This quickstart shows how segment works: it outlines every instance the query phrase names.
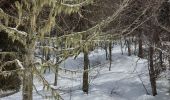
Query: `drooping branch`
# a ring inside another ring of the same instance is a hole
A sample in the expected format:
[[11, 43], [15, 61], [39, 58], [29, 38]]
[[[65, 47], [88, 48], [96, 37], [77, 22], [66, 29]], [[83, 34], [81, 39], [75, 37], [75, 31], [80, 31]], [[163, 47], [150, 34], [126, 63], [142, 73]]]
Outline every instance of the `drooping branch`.
[[66, 6], [71, 8], [76, 7], [80, 7], [85, 6], [90, 4], [95, 0], [86, 0], [80, 3], [74, 4], [62, 3], [61, 4], [61, 5]]
[[27, 36], [27, 33], [23, 31], [20, 31], [15, 28], [7, 27], [1, 24], [0, 25], [0, 31], [3, 31], [8, 34], [8, 36], [12, 38], [13, 42], [14, 40], [18, 40], [20, 43], [25, 44], [25, 40]]
[[[55, 91], [55, 90], [49, 83], [42, 75], [38, 70], [36, 67], [33, 67], [36, 74], [40, 79], [43, 83], [45, 88], [47, 88], [47, 90], [49, 90], [53, 93], [51, 94], [55, 96], [51, 96], [53, 97], [57, 100], [63, 100], [63, 99], [57, 91]], [[46, 96], [44, 97], [49, 97], [50, 99], [50, 96]]]
[[16, 59], [12, 61], [8, 61], [4, 63], [4, 64], [0, 66], [1, 70], [0, 68], [0, 73], [2, 71], [2, 67], [3, 69], [4, 67], [9, 65], [14, 64], [19, 68], [23, 70], [24, 68], [21, 62], [17, 59]]
[[12, 34], [12, 33], [17, 35], [20, 36], [26, 37], [27, 35], [27, 33], [23, 31], [20, 31], [15, 28], [7, 27], [1, 24], [0, 27], [0, 29], [5, 31], [10, 34]]
[[[120, 31], [114, 31], [116, 30], [111, 31], [107, 31], [107, 32], [101, 34], [101, 37], [105, 36], [103, 37], [108, 37], [110, 39], [114, 39], [116, 37], [126, 36], [130, 35], [138, 28], [146, 22], [152, 18], [153, 18], [153, 17], [152, 13], [151, 15], [147, 15], [147, 12], [149, 12], [151, 8], [150, 5], [148, 8], [144, 9], [142, 13], [131, 23], [128, 27]], [[111, 34], [112, 33], [114, 34]]]
[[[125, 8], [129, 5], [131, 0], [124, 0], [122, 4], [120, 6], [115, 13], [114, 13], [109, 17], [104, 20], [103, 20], [99, 23], [91, 28], [90, 28], [87, 30], [79, 32], [73, 32], [70, 34], [61, 36], [56, 39], [61, 38], [76, 36], [82, 34], [80, 35], [85, 34], [90, 34], [95, 32], [100, 31], [106, 27], [107, 27], [108, 24], [114, 21], [115, 21], [115, 20], [120, 14], [121, 13], [125, 10]], [[49, 37], [44, 37], [47, 38]]]

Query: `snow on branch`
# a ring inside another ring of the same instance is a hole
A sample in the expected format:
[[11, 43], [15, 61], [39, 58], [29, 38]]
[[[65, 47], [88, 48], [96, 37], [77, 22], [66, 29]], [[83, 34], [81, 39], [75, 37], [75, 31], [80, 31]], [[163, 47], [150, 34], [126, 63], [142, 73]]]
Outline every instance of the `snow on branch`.
[[0, 31], [5, 31], [5, 34], [6, 32], [11, 39], [12, 37], [13, 42], [14, 40], [18, 40], [20, 43], [25, 44], [26, 36], [27, 38], [27, 33], [23, 31], [20, 31], [15, 28], [7, 27], [1, 24], [0, 25]]
[[77, 4], [73, 4], [61, 3], [61, 5], [73, 8], [74, 7], [80, 7], [85, 6], [93, 2], [95, 0], [86, 0], [82, 2]]
[[18, 65], [19, 68], [23, 70], [24, 68], [24, 67], [21, 62], [17, 59], [15, 60], [17, 65]]
[[0, 73], [4, 67], [9, 65], [14, 64], [19, 68], [23, 70], [24, 70], [24, 68], [21, 62], [17, 59], [16, 59], [12, 61], [8, 61], [4, 63], [4, 64], [0, 66]]
[[1, 48], [0, 51], [0, 55], [4, 56], [8, 54], [13, 55], [17, 55], [17, 52], [3, 52]]
[[14, 35], [22, 36], [26, 37], [27, 35], [27, 33], [23, 31], [20, 31], [15, 28], [7, 27], [1, 24], [0, 25], [0, 30], [3, 30], [9, 34], [16, 34]]
[[[4, 63], [4, 64], [0, 66], [0, 75], [3, 75], [5, 77], [9, 76], [13, 73], [19, 72], [24, 70], [24, 68], [21, 62], [17, 59], [16, 59], [12, 61], [8, 61]], [[6, 68], [3, 67], [10, 65], [13, 65], [11, 64], [15, 64], [18, 68], [14, 70], [2, 70]]]
[[170, 42], [168, 41], [162, 41], [161, 44], [163, 45], [170, 46]]
[[51, 52], [49, 51], [53, 52], [52, 51], [56, 52], [60, 52], [69, 51], [67, 52], [74, 50], [78, 48], [78, 46], [74, 48], [67, 48], [63, 49], [65, 48], [60, 48], [56, 49], [55, 47], [51, 46], [36, 46], [36, 49], [44, 49], [47, 53], [47, 51]]

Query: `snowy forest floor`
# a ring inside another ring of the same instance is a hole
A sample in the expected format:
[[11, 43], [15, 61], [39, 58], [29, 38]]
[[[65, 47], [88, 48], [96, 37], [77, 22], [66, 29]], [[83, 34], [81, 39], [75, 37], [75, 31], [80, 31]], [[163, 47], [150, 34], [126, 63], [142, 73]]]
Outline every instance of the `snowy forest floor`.
[[[168, 82], [165, 78], [161, 78], [157, 80], [158, 91], [158, 95], [154, 97], [152, 96], [151, 95], [151, 89], [149, 79], [147, 60], [143, 59], [139, 59], [138, 57], [134, 56], [127, 56], [127, 54], [121, 55], [121, 51], [119, 46], [117, 46], [113, 48], [112, 53], [112, 67], [110, 72], [109, 69], [109, 61], [106, 60], [105, 55], [105, 51], [100, 49], [96, 49], [95, 51], [91, 52], [89, 56], [90, 62], [89, 82], [90, 87], [89, 88], [89, 94], [84, 94], [81, 89], [82, 85], [82, 81], [83, 59], [83, 54], [80, 54], [75, 60], [71, 57], [64, 61], [60, 66], [66, 69], [75, 70], [79, 71], [76, 73], [72, 73], [66, 72], [66, 73], [63, 71], [59, 72], [58, 85], [59, 86], [55, 87], [55, 88], [59, 90], [59, 92], [63, 98], [65, 100], [170, 100], [170, 96], [168, 92], [169, 86]], [[0, 100], [22, 100], [22, 91], [10, 96], [2, 98], [0, 98]], [[44, 94], [42, 83], [38, 81], [39, 80], [35, 77], [34, 79], [34, 83], [39, 93]], [[51, 72], [45, 74], [45, 76], [48, 81], [51, 85], [54, 83], [54, 74]], [[33, 95], [33, 99], [36, 100], [46, 100], [46, 99], [37, 94], [35, 90], [34, 89]], [[147, 95], [146, 91], [142, 84], [143, 82], [145, 86], [150, 95]]]

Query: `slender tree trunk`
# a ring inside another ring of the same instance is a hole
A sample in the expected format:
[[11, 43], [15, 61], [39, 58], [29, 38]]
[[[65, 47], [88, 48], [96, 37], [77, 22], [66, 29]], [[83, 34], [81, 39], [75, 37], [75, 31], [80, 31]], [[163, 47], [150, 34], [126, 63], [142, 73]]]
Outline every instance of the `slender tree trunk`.
[[[56, 65], [55, 74], [54, 86], [57, 86], [58, 81], [58, 77], [59, 67], [58, 62], [59, 60], [58, 53], [54, 54], [56, 55], [56, 63], [55, 61]], [[53, 46], [54, 48], [54, 44], [53, 42]]]
[[134, 42], [135, 48], [134, 47], [135, 51], [134, 49], [134, 55], [138, 55], [136, 54], [137, 48], [137, 40], [135, 38]]
[[139, 36], [138, 45], [139, 43], [138, 47], [139, 45], [138, 57], [143, 58], [143, 46], [142, 48], [143, 42], [142, 44], [143, 40], [142, 42], [141, 34], [139, 32]]
[[[52, 54], [56, 56], [55, 59], [57, 60], [55, 62], [56, 66], [55, 73], [54, 86], [57, 86], [58, 80], [58, 74], [59, 66], [58, 62], [59, 60], [58, 53], [56, 54]], [[53, 45], [52, 43], [53, 47], [55, 47], [55, 44], [53, 40]], [[55, 53], [56, 53], [56, 52], [55, 51]]]
[[128, 56], [131, 56], [131, 47], [130, 40], [127, 40], [128, 52]]
[[157, 95], [157, 91], [156, 87], [157, 89], [156, 84], [156, 80], [154, 67], [153, 60], [153, 54], [154, 52], [153, 47], [149, 47], [149, 52], [150, 50], [149, 54], [149, 58], [150, 62], [149, 65], [150, 63], [149, 68], [149, 72], [151, 85], [152, 91], [153, 96]]
[[108, 60], [108, 52], [107, 48], [107, 44], [106, 42], [104, 47], [106, 55], [106, 60]]
[[109, 71], [111, 71], [111, 67], [112, 59], [112, 42], [110, 42], [109, 45], [109, 60], [110, 62]]
[[84, 51], [84, 66], [83, 79], [83, 87], [82, 88], [84, 92], [88, 94], [89, 85], [88, 80], [88, 70], [89, 64], [88, 51], [84, 50], [83, 53]]
[[121, 52], [123, 56], [123, 48], [122, 39], [120, 39], [121, 45]]
[[57, 86], [58, 80], [58, 75], [59, 67], [57, 63], [58, 63], [59, 59], [59, 57], [56, 57], [56, 64], [55, 75], [54, 86]]
[[57, 86], [58, 80], [58, 67], [60, 66], [56, 65], [55, 77], [54, 86]]
[[159, 53], [160, 63], [161, 70], [163, 67], [163, 56], [162, 58], [163, 54], [161, 50]]
[[168, 58], [169, 66], [169, 71], [170, 69], [170, 55]]

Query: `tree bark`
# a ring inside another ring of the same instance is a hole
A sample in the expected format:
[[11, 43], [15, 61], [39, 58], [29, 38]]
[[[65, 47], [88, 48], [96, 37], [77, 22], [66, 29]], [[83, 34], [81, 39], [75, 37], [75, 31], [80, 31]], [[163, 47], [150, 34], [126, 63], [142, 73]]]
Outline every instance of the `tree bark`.
[[23, 81], [23, 95], [22, 93], [23, 97], [23, 100], [32, 100], [33, 99], [32, 95], [33, 87], [33, 75], [32, 70], [33, 64], [32, 66], [33, 62], [33, 58], [34, 54], [33, 53], [35, 52], [30, 52], [33, 50], [29, 49], [28, 53], [25, 55], [24, 68], [25, 66]]
[[122, 39], [120, 39], [121, 44], [120, 42], [121, 48], [121, 52], [123, 56], [123, 48]]
[[160, 64], [161, 70], [163, 67], [163, 55], [162, 51], [159, 51]]
[[26, 52], [24, 56], [24, 64], [23, 64], [25, 68], [24, 72], [23, 83], [23, 90], [22, 92], [23, 100], [33, 100], [33, 95], [32, 97], [33, 89], [33, 69], [32, 71], [34, 60], [34, 54], [36, 41], [37, 40], [28, 38], [26, 46], [27, 46]]
[[55, 77], [54, 86], [57, 86], [58, 80], [58, 67], [60, 66], [56, 65]]
[[83, 88], [82, 86], [83, 92], [84, 92], [88, 94], [89, 85], [88, 80], [88, 70], [89, 64], [88, 51], [84, 50], [83, 53], [84, 51], [84, 66], [83, 79]]
[[170, 57], [168, 57], [169, 67], [169, 71], [170, 69]]
[[109, 71], [111, 71], [111, 67], [112, 59], [112, 42], [110, 42], [109, 45], [109, 60], [110, 62]]
[[136, 54], [137, 48], [137, 40], [135, 38], [134, 43], [134, 47], [135, 45], [134, 50], [134, 55], [138, 55]]
[[105, 43], [104, 47], [106, 55], [106, 60], [108, 60], [108, 52], [107, 47], [107, 43]]
[[157, 95], [157, 91], [156, 87], [157, 89], [156, 84], [156, 80], [154, 67], [153, 60], [153, 55], [154, 51], [153, 47], [149, 47], [149, 52], [150, 50], [149, 55], [149, 61], [150, 61], [149, 65], [150, 63], [149, 68], [149, 72], [151, 85], [152, 91], [152, 95], [155, 96]]
[[138, 41], [139, 45], [137, 46], [139, 46], [138, 57], [143, 58], [143, 46], [142, 48], [143, 43], [140, 32], [139, 35], [139, 40]]
[[32, 94], [33, 86], [32, 88], [33, 84], [33, 75], [30, 71], [32, 70], [29, 69], [24, 72], [23, 85], [23, 100], [32, 100], [33, 98], [32, 99]]
[[130, 40], [127, 40], [128, 52], [128, 56], [131, 56], [131, 47]]

